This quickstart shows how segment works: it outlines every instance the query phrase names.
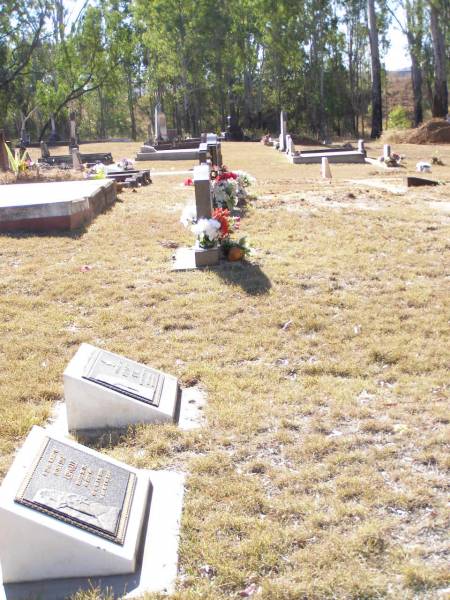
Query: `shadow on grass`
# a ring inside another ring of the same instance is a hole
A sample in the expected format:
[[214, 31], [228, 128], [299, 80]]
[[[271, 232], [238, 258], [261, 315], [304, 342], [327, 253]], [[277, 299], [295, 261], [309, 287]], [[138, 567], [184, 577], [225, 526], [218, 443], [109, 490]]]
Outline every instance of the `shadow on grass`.
[[240, 286], [247, 295], [262, 295], [268, 293], [271, 288], [271, 283], [268, 277], [262, 271], [259, 266], [244, 260], [244, 261], [235, 263], [226, 261], [221, 262], [219, 266], [212, 269], [215, 273], [227, 283]]

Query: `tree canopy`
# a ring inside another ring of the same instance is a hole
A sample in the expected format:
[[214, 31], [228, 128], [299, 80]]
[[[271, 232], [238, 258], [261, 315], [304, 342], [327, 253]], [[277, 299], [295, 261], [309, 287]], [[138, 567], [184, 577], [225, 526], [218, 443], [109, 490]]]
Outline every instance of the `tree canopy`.
[[[87, 0], [81, 5], [62, 0], [30, 0], [26, 3], [8, 0], [0, 3], [0, 125], [14, 138], [27, 130], [36, 139], [57, 131], [63, 137], [67, 132], [67, 113], [77, 111], [81, 135], [85, 138], [143, 136], [156, 104], [162, 105], [170, 125], [181, 133], [198, 134], [202, 129], [222, 130], [230, 113], [247, 132], [276, 131], [280, 108], [288, 112], [291, 127], [320, 138], [336, 135], [364, 135], [372, 125], [372, 135], [378, 135], [382, 128], [384, 71], [381, 57], [389, 44], [387, 33], [391, 19], [401, 24], [411, 53], [415, 124], [419, 124], [425, 109], [447, 113], [448, 52], [450, 35], [449, 18], [436, 18], [449, 12], [447, 0], [301, 0], [229, 0], [225, 2], [197, 0]], [[406, 18], [400, 23], [398, 9]]]

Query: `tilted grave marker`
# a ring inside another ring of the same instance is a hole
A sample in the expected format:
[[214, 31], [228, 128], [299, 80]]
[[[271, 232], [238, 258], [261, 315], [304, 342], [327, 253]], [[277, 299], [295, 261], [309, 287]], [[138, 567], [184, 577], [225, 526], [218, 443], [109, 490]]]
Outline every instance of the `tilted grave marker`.
[[34, 427], [17, 456], [0, 489], [0, 560], [3, 583], [31, 581], [46, 579], [132, 573], [136, 568], [143, 524], [151, 485], [147, 475], [113, 459], [54, 434], [50, 435], [41, 427]]
[[180, 389], [177, 378], [117, 354], [103, 350], [87, 344], [82, 344], [64, 372], [64, 391], [67, 410], [67, 419], [69, 431], [81, 431], [111, 428], [123, 428], [132, 424], [177, 421], [180, 398]]

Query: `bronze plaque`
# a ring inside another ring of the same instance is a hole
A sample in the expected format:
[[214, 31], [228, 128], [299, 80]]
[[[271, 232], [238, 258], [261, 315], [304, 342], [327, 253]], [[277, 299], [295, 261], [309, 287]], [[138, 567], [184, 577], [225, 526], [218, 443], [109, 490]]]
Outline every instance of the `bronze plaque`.
[[163, 374], [146, 366], [118, 355], [100, 349], [89, 362], [84, 373], [83, 378], [138, 400], [154, 406], [159, 406], [164, 380]]
[[15, 498], [16, 502], [121, 545], [124, 541], [136, 482], [136, 474], [76, 448], [45, 436], [42, 446], [35, 459], [29, 472], [18, 491]]

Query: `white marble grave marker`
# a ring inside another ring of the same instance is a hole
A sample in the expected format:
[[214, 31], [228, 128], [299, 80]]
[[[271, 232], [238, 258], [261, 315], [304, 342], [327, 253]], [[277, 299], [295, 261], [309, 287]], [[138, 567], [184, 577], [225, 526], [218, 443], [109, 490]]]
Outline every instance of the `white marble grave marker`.
[[331, 179], [332, 177], [328, 159], [327, 157], [322, 157], [321, 170], [322, 177], [325, 179]]
[[173, 422], [177, 420], [180, 400], [180, 389], [177, 378], [121, 356], [95, 347], [88, 344], [82, 344], [64, 372], [64, 392], [67, 410], [68, 431], [84, 431], [111, 428], [124, 428], [131, 424], [144, 423]]
[[58, 435], [48, 433], [40, 427], [33, 427], [4, 480], [0, 489], [0, 563], [3, 584], [8, 583], [75, 577], [84, 577], [131, 573], [135, 571], [151, 483], [147, 474]]
[[280, 145], [279, 149], [282, 153], [286, 151], [286, 145], [287, 123], [287, 116], [285, 111], [281, 111], [280, 116]]

